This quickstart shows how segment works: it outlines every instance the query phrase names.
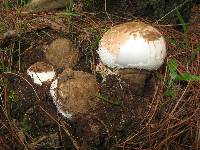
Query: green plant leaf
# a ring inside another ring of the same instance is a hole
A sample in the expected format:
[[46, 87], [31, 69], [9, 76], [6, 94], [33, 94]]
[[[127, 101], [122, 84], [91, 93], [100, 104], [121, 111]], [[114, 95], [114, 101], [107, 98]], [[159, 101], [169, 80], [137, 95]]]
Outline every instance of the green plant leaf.
[[166, 85], [167, 83], [167, 87], [164, 93], [165, 96], [169, 96], [171, 97], [175, 96], [175, 93], [173, 87], [174, 81], [177, 79], [178, 75], [177, 71], [178, 65], [176, 60], [174, 59], [170, 59], [167, 64], [167, 67], [169, 71], [170, 78], [167, 82]]
[[164, 93], [165, 96], [171, 97], [175, 97], [176, 95], [175, 91], [174, 91], [173, 87], [168, 87]]
[[167, 64], [167, 66], [170, 72], [176, 72], [178, 65], [176, 60], [174, 59], [170, 59]]
[[188, 73], [180, 73], [177, 78], [178, 80], [185, 81], [200, 81], [200, 76], [198, 76]]
[[178, 65], [176, 60], [174, 59], [170, 59], [172, 60], [169, 60], [167, 64], [167, 68], [168, 68], [170, 72], [170, 76], [172, 80], [175, 80], [176, 79], [178, 75], [177, 71]]

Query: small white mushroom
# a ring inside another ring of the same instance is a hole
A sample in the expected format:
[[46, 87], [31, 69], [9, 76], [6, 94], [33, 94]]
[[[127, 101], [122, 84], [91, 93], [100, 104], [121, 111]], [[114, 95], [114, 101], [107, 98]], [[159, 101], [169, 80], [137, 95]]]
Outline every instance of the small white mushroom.
[[62, 114], [64, 117], [68, 118], [72, 118], [73, 115], [84, 114], [88, 114], [92, 108], [94, 108], [96, 104], [97, 100], [96, 95], [98, 92], [98, 87], [95, 76], [92, 75], [88, 73], [81, 71], [74, 71], [70, 69], [66, 69], [62, 73], [58, 75], [57, 79], [52, 82], [50, 89], [50, 93], [53, 99], [53, 101], [57, 108], [58, 112]]
[[104, 64], [111, 68], [131, 68], [151, 70], [155, 70], [159, 68], [163, 63], [164, 59], [166, 55], [166, 46], [164, 38], [160, 32], [156, 29], [150, 25], [146, 24], [142, 22], [130, 22], [118, 25], [113, 27], [105, 33], [100, 41], [98, 52], [100, 58], [103, 63]]
[[55, 76], [55, 72], [53, 66], [50, 65], [44, 62], [38, 62], [32, 65], [27, 69], [27, 73], [33, 80], [35, 84], [41, 85], [45, 82], [51, 82]]

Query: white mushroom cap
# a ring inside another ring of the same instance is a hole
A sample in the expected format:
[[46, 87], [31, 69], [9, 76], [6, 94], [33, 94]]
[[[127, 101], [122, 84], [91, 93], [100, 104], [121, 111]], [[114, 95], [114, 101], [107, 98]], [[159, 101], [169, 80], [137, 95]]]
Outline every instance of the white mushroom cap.
[[53, 66], [50, 65], [46, 63], [42, 62], [38, 62], [32, 65], [28, 68], [27, 73], [32, 78], [34, 82], [35, 83], [39, 85], [42, 85], [44, 81], [45, 82], [52, 81], [55, 75], [55, 70], [54, 72]]
[[166, 44], [164, 38], [158, 30], [151, 26], [142, 22], [129, 22], [127, 23], [121, 24], [113, 27], [105, 33], [100, 41], [98, 52], [100, 58], [103, 64], [111, 68], [131, 68], [151, 70], [155, 70], [159, 68], [163, 63], [164, 59], [166, 56]]

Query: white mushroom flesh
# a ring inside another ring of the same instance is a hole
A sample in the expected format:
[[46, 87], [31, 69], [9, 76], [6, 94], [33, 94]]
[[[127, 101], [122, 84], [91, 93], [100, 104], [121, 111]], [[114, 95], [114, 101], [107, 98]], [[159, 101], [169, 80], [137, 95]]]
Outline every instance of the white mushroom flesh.
[[55, 72], [54, 71], [42, 72], [38, 72], [30, 71], [28, 70], [27, 72], [30, 77], [31, 75], [31, 77], [33, 80], [35, 84], [41, 85], [44, 83], [42, 82], [50, 81], [54, 78], [55, 74]]
[[34, 83], [40, 85], [40, 86], [45, 82], [51, 82], [55, 76], [55, 72], [53, 66], [51, 66], [51, 65], [44, 62], [36, 62], [36, 63], [30, 66], [27, 70], [27, 74], [33, 79]]
[[65, 117], [69, 119], [71, 119], [72, 116], [73, 115], [68, 112], [64, 111], [62, 107], [62, 103], [60, 102], [58, 98], [57, 93], [58, 79], [57, 79], [53, 81], [50, 87], [50, 95], [52, 96], [54, 104], [55, 104], [59, 113]]

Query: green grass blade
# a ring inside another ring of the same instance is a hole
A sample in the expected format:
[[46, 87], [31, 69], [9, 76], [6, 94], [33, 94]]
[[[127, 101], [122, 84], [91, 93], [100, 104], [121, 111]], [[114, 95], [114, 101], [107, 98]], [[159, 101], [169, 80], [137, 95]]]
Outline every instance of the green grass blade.
[[188, 73], [180, 73], [180, 74], [177, 78], [178, 80], [183, 81], [188, 81], [186, 82], [191, 81], [200, 81], [200, 76], [198, 76]]
[[101, 100], [105, 102], [109, 103], [113, 105], [120, 105], [121, 103], [121, 101], [120, 100], [116, 101], [111, 100], [106, 96], [102, 96], [104, 95], [97, 94], [97, 97]]

